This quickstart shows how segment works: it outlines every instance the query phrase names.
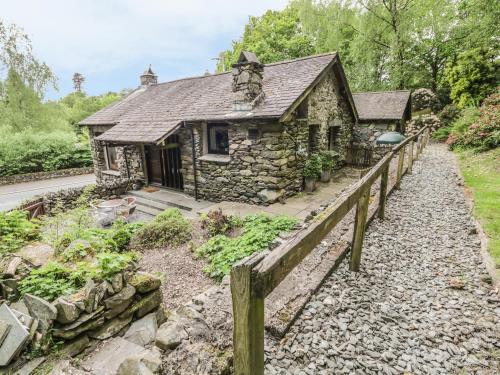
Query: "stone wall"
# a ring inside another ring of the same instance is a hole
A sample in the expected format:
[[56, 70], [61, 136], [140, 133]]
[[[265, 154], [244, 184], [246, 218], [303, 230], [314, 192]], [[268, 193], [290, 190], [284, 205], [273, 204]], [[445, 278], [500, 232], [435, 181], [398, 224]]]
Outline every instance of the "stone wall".
[[383, 134], [387, 132], [394, 131], [398, 131], [398, 125], [396, 121], [391, 122], [384, 122], [358, 123], [355, 127], [353, 133], [353, 144], [360, 147], [367, 147], [367, 148], [376, 146], [376, 139]]
[[61, 177], [75, 176], [77, 175], [90, 174], [94, 171], [93, 167], [85, 167], [83, 168], [72, 168], [53, 171], [44, 172], [40, 172], [21, 174], [10, 176], [0, 177], [0, 185], [4, 185], [20, 183], [25, 182], [36, 181]]

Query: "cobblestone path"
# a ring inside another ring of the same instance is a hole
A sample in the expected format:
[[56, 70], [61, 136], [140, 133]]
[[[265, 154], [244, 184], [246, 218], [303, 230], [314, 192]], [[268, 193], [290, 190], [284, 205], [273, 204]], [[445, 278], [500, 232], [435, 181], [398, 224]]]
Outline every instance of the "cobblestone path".
[[266, 374], [500, 374], [500, 298], [493, 290], [480, 254], [480, 242], [475, 232], [453, 155], [441, 145], [429, 145], [415, 166], [413, 174], [404, 176], [401, 189], [389, 197], [385, 221], [374, 220], [367, 231], [359, 274], [349, 272], [347, 259], [329, 278], [307, 305], [300, 317], [282, 341], [266, 343]]

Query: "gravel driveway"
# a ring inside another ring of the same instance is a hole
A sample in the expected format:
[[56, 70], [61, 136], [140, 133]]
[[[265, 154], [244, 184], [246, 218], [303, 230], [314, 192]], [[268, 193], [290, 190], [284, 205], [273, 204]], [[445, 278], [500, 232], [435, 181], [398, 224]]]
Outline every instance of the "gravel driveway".
[[389, 197], [385, 221], [374, 220], [367, 231], [359, 274], [349, 272], [347, 260], [329, 278], [307, 305], [300, 317], [282, 341], [266, 343], [266, 374], [471, 374], [500, 374], [500, 300], [493, 290], [480, 254], [480, 243], [471, 220], [453, 155], [441, 145], [430, 145], [414, 166], [413, 175], [404, 176], [401, 189]]

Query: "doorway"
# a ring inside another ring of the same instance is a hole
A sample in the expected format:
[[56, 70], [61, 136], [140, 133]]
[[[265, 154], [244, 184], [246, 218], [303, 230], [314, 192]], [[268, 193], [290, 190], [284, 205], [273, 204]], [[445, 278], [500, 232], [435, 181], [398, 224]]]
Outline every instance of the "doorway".
[[171, 135], [166, 140], [165, 145], [161, 147], [157, 146], [146, 146], [145, 148], [147, 169], [148, 171], [148, 180], [149, 184], [179, 190], [183, 190], [183, 185], [182, 164], [179, 137], [178, 135]]

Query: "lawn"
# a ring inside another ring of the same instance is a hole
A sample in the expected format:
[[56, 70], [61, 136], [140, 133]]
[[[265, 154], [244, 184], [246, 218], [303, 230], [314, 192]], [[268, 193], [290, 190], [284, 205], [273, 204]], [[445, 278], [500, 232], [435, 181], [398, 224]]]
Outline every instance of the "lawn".
[[467, 187], [471, 190], [474, 201], [474, 214], [481, 223], [489, 239], [489, 251], [495, 262], [498, 268], [500, 265], [500, 147], [487, 152], [476, 154], [469, 151], [458, 152], [459, 160], [459, 164]]

